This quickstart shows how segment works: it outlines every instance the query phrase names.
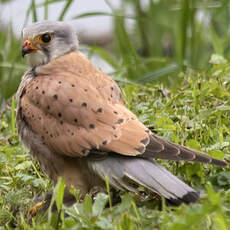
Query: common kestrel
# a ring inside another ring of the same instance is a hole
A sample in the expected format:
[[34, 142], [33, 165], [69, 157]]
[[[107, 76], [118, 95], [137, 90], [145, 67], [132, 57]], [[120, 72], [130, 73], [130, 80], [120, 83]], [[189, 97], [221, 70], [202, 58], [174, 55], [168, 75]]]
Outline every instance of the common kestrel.
[[95, 186], [104, 186], [104, 177], [108, 176], [110, 185], [119, 190], [127, 190], [137, 192], [137, 185], [141, 185], [151, 191], [160, 195], [175, 204], [195, 202], [199, 197], [198, 193], [156, 162], [156, 158], [175, 160], [195, 161], [225, 166], [225, 162], [211, 157], [207, 155], [170, 142], [155, 135], [137, 119], [135, 115], [125, 107], [120, 89], [116, 83], [110, 77], [93, 66], [85, 56], [77, 50], [78, 46], [77, 36], [71, 26], [63, 22], [42, 21], [23, 28], [23, 42], [22, 55], [26, 57], [30, 67], [23, 77], [17, 92], [18, 107], [17, 112], [17, 123], [20, 139], [30, 148], [30, 153], [38, 159], [42, 167], [55, 184], [59, 176], [63, 178], [68, 188], [72, 185], [79, 189], [84, 196]]

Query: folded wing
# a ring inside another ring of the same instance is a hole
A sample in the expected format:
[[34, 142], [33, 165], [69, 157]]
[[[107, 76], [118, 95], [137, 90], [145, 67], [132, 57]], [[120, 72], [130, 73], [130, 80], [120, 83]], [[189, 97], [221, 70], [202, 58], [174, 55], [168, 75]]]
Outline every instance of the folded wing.
[[71, 156], [85, 156], [89, 154], [91, 149], [96, 149], [111, 152], [115, 152], [123, 155], [134, 156], [139, 155], [143, 157], [158, 158], [176, 160], [181, 160], [198, 161], [206, 163], [211, 163], [219, 165], [227, 165], [222, 161], [214, 159], [207, 155], [169, 142], [154, 135], [140, 122], [132, 112], [127, 109], [123, 103], [120, 90], [116, 83], [109, 77], [95, 68], [82, 54], [77, 51], [61, 57], [53, 61], [37, 70], [37, 74], [34, 78], [25, 88], [21, 98], [21, 107], [24, 118], [33, 131], [40, 135], [43, 139], [45, 144], [52, 150], [59, 154]]

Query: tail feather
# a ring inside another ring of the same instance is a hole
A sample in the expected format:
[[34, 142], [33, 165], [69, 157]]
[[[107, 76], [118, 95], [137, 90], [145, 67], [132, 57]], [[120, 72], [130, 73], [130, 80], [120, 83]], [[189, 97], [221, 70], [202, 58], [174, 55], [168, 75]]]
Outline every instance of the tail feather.
[[99, 175], [103, 180], [105, 176], [108, 176], [110, 184], [114, 187], [120, 190], [127, 190], [137, 192], [137, 186], [138, 184], [143, 186], [149, 190], [160, 195], [164, 197], [172, 203], [178, 205], [184, 202], [185, 203], [195, 202], [199, 197], [198, 193], [164, 168], [158, 164], [155, 160], [151, 159], [145, 159], [134, 157], [134, 158], [119, 156], [110, 156], [105, 159], [101, 161], [90, 161], [89, 163], [94, 172]]
[[[187, 147], [176, 144], [163, 139], [157, 136], [153, 135], [150, 136], [150, 141], [146, 148], [145, 152], [143, 154], [144, 157], [165, 159], [178, 161], [180, 160], [189, 161], [193, 161], [205, 163], [214, 164], [220, 166], [227, 166], [227, 162], [213, 158], [210, 156], [201, 152], [187, 148]], [[162, 145], [162, 149], [158, 150], [155, 149], [156, 142]]]

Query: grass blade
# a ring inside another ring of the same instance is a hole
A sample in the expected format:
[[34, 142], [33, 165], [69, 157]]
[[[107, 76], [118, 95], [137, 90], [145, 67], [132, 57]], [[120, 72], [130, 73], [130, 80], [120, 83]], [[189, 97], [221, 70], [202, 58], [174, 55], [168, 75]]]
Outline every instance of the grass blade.
[[113, 11], [114, 11], [114, 8], [109, 0], [104, 0], [107, 6]]
[[138, 83], [144, 84], [147, 83], [151, 82], [155, 80], [159, 80], [162, 77], [170, 73], [174, 72], [178, 69], [178, 65], [176, 64], [172, 64], [170, 65], [149, 73], [144, 76], [139, 81], [138, 79]]
[[142, 45], [142, 50], [143, 56], [149, 56], [150, 54], [150, 47], [148, 39], [149, 38], [147, 32], [148, 34], [148, 30], [146, 30], [147, 20], [145, 22], [144, 19], [146, 19], [145, 13], [142, 9], [141, 5], [140, 0], [135, 0], [135, 9], [138, 20], [137, 18], [137, 25], [140, 35], [140, 37]]
[[16, 127], [15, 120], [16, 122], [15, 115], [15, 98], [13, 97], [11, 101], [11, 127], [12, 135], [16, 135]]
[[91, 46], [90, 49], [90, 53], [95, 53], [97, 54], [104, 60], [114, 68], [118, 68], [118, 64], [107, 51], [107, 50], [104, 49], [96, 46]]
[[26, 12], [25, 18], [23, 26], [24, 28], [26, 26], [29, 18], [32, 7], [32, 1]]
[[45, 0], [44, 5], [44, 19], [47, 20], [48, 20], [48, 9], [49, 3], [48, 5], [49, 0]]
[[44, 7], [47, 3], [49, 5], [61, 2], [65, 1], [67, 0], [44, 0], [44, 2], [36, 4], [36, 7], [39, 8], [40, 7]]
[[105, 12], [101, 11], [96, 11], [92, 12], [88, 12], [80, 14], [77, 15], [72, 18], [74, 19], [78, 19], [87, 17], [102, 16], [118, 17], [130, 19], [137, 19], [137, 17], [133, 15], [126, 15], [114, 13]]
[[187, 41], [187, 33], [189, 22], [189, 1], [185, 0], [183, 0], [181, 4], [182, 4], [181, 8], [181, 12], [180, 29], [180, 37], [179, 35], [180, 40], [180, 44], [179, 58], [179, 62], [181, 65], [182, 67], [185, 57], [186, 53]]
[[68, 0], [66, 3], [66, 4], [61, 13], [59, 17], [58, 16], [58, 21], [62, 21], [64, 18], [69, 9], [73, 2], [73, 0]]
[[32, 18], [33, 22], [37, 22], [38, 20], [36, 8], [36, 5], [35, 0], [32, 0], [31, 4]]
[[112, 203], [110, 191], [109, 179], [108, 176], [105, 176], [105, 180], [107, 192], [108, 193], [109, 205], [111, 211], [112, 208]]
[[224, 49], [223, 48], [222, 41], [219, 37], [217, 33], [212, 25], [210, 25], [210, 29], [211, 33], [212, 42], [214, 49], [215, 53], [223, 56]]

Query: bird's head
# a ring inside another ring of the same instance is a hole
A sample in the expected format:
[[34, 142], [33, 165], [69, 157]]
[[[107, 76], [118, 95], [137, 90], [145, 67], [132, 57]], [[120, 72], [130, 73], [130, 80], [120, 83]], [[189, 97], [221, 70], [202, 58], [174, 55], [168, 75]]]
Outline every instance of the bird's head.
[[61, 56], [77, 49], [78, 42], [76, 34], [73, 28], [69, 25], [63, 22], [42, 21], [44, 22], [39, 22], [28, 26], [23, 29], [22, 34], [23, 43], [22, 52], [23, 58], [26, 54], [28, 64], [32, 67], [34, 67], [45, 64], [49, 63], [53, 59]]

